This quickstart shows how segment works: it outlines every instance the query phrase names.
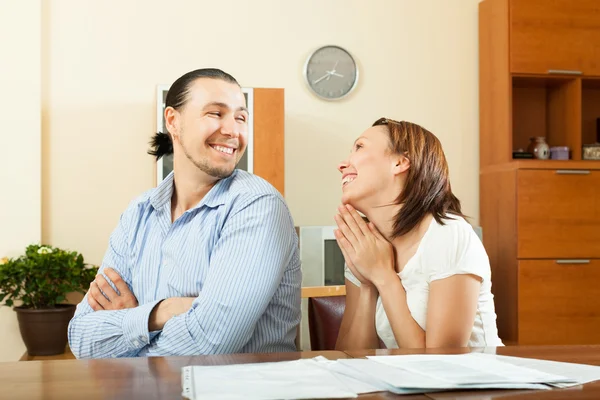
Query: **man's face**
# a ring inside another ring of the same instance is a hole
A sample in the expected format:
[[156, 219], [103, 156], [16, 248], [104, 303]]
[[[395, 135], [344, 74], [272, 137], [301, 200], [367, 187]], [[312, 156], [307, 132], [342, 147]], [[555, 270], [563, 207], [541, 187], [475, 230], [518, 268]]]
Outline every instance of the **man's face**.
[[244, 95], [238, 85], [217, 79], [205, 78], [199, 78], [191, 84], [186, 103], [179, 111], [168, 109], [166, 117], [169, 123], [169, 130], [174, 138], [175, 157], [184, 162], [190, 162], [203, 172], [212, 177], [221, 179], [230, 176], [242, 156], [247, 146], [248, 114]]

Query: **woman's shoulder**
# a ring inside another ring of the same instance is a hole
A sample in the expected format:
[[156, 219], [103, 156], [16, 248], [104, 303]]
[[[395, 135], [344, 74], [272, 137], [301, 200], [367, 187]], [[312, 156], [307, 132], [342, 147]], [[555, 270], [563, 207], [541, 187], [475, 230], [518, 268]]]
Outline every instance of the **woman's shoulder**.
[[485, 279], [489, 273], [489, 261], [482, 243], [472, 226], [462, 216], [450, 215], [440, 221], [434, 220], [427, 234], [425, 243], [423, 243], [422, 256], [425, 269], [433, 274], [451, 275], [453, 273], [465, 273], [464, 269], [476, 274]]
[[449, 214], [439, 220], [434, 219], [428, 232], [427, 233], [428, 239], [435, 241], [438, 245], [451, 246], [457, 246], [469, 241], [474, 238], [478, 238], [476, 233], [472, 226], [461, 216]]

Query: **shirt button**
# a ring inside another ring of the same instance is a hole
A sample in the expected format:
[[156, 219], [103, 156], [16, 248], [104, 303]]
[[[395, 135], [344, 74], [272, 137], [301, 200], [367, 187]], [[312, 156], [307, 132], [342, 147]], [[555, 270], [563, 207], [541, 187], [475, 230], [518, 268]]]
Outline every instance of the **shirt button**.
[[139, 338], [141, 342], [141, 343], [145, 343], [146, 341], [145, 337], [144, 336], [140, 336]]
[[136, 340], [133, 341], [134, 346], [139, 346], [139, 342]]
[[111, 357], [113, 358], [117, 358], [117, 355], [116, 354], [112, 354]]

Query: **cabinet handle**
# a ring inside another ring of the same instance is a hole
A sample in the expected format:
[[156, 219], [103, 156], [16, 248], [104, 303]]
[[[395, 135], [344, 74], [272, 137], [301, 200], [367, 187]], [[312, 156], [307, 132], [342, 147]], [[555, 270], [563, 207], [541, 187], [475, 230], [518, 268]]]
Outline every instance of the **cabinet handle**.
[[556, 170], [556, 174], [567, 175], [588, 175], [590, 174], [590, 170]]
[[547, 71], [550, 74], [573, 75], [581, 75], [583, 74], [582, 71], [572, 70], [565, 70], [555, 69], [551, 69]]
[[556, 263], [559, 264], [589, 264], [590, 262], [590, 260], [580, 259], [559, 259], [561, 260], [556, 260]]

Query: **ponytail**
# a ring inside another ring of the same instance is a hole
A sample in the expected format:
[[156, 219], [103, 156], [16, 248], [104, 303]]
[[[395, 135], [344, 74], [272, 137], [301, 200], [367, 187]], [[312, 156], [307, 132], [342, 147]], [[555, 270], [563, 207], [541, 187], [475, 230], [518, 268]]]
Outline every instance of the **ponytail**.
[[147, 153], [156, 157], [156, 160], [158, 160], [162, 157], [168, 155], [173, 154], [173, 145], [172, 140], [169, 134], [158, 132], [152, 138], [150, 142], [151, 149]]

